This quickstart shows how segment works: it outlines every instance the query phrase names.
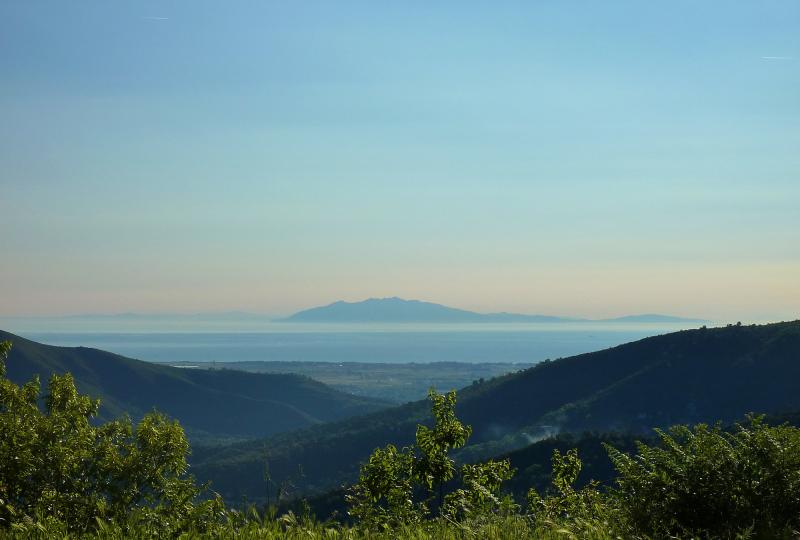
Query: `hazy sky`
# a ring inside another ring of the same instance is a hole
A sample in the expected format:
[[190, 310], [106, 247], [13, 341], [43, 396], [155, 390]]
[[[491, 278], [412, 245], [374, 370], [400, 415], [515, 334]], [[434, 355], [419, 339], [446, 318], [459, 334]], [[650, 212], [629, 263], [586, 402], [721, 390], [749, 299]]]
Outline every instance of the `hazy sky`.
[[797, 318], [800, 314], [800, 1], [704, 1], [346, 2], [231, 2], [184, 0], [145, 2], [1, 0], [0, 5], [0, 315], [234, 310], [280, 313], [335, 300], [398, 295], [476, 309], [586, 316], [652, 312], [719, 318]]

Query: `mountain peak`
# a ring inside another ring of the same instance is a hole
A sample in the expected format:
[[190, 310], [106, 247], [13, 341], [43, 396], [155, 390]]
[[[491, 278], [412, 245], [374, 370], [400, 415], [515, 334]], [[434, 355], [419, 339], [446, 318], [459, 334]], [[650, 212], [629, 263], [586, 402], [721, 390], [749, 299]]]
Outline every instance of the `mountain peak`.
[[450, 307], [440, 304], [413, 299], [405, 299], [395, 296], [380, 298], [371, 298], [356, 302], [337, 301], [325, 306], [317, 307], [298, 312], [282, 321], [293, 322], [344, 323], [368, 323], [372, 322], [391, 323], [462, 323], [485, 322], [550, 322], [576, 320], [539, 315], [523, 315], [507, 313], [498, 313], [486, 314]]

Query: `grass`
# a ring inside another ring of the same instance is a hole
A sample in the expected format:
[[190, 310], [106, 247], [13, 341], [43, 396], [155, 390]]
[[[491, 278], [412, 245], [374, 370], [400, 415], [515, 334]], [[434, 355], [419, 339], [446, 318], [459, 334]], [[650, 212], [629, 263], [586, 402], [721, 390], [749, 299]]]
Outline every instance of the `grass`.
[[[188, 531], [177, 538], [194, 538], [252, 540], [451, 540], [512, 540], [535, 539], [553, 540], [592, 539], [602, 540], [620, 537], [608, 530], [607, 524], [587, 524], [578, 532], [556, 523], [535, 525], [524, 516], [497, 517], [470, 523], [456, 523], [440, 519], [381, 532], [315, 522], [304, 522], [291, 516], [267, 521], [252, 520], [242, 525], [228, 524], [220, 527], [211, 532], [201, 533]], [[142, 540], [162, 537], [157, 529], [137, 528], [125, 530], [114, 526], [107, 526], [92, 534], [81, 536], [71, 535], [62, 529], [32, 526], [29, 530], [10, 531], [8, 538], [45, 539], [57, 537], [68, 539], [94, 539], [113, 540], [122, 539]]]

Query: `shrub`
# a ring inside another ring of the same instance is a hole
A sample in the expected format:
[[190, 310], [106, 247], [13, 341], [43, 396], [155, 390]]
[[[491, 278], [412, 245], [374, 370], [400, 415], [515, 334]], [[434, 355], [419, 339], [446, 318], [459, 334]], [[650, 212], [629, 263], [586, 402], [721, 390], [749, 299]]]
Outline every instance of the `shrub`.
[[583, 465], [575, 448], [562, 455], [556, 448], [552, 457], [552, 486], [544, 498], [533, 487], [527, 492], [528, 512], [539, 530], [559, 531], [570, 537], [586, 538], [627, 533], [623, 516], [614, 505], [614, 501], [605, 494], [599, 491], [597, 482], [593, 481], [579, 490], [574, 487]]
[[786, 425], [771, 428], [760, 418], [751, 416], [749, 425], [737, 425], [733, 432], [701, 424], [694, 427], [676, 426], [666, 432], [658, 430], [660, 446], [638, 443], [638, 456], [629, 456], [607, 446], [607, 450], [619, 474], [617, 497], [638, 531], [659, 535], [692, 535], [718, 537], [733, 537], [748, 531], [759, 537], [771, 538], [789, 536], [800, 527], [800, 430]]
[[94, 426], [91, 420], [97, 413], [100, 401], [78, 394], [72, 375], [52, 375], [49, 384], [49, 392], [41, 404], [39, 379], [35, 378], [21, 387], [5, 378], [5, 363], [11, 344], [5, 341], [0, 346], [0, 527], [17, 529], [46, 524], [48, 529], [82, 533], [111, 522], [154, 527], [163, 535], [191, 529], [200, 530], [221, 516], [223, 507], [219, 497], [197, 503], [201, 490], [187, 474], [188, 443], [180, 425], [157, 413], [148, 414], [135, 428], [128, 418]]

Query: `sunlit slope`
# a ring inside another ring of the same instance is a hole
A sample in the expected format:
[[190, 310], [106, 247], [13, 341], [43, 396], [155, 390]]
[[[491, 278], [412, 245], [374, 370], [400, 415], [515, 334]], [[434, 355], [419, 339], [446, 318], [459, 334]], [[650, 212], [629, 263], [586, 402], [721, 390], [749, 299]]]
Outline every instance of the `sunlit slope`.
[[368, 398], [362, 398], [338, 391], [307, 377], [287, 374], [258, 374], [229, 370], [205, 370], [183, 369], [143, 362], [96, 349], [48, 346], [0, 331], [0, 340], [10, 340], [13, 344], [7, 367], [10, 379], [18, 383], [29, 380], [36, 373], [45, 385], [51, 373], [72, 373], [80, 390], [101, 399], [101, 414], [105, 419], [127, 414], [136, 418], [151, 410], [156, 409], [178, 419], [188, 432], [214, 436], [261, 437], [322, 422], [340, 420], [349, 416], [371, 412], [385, 406], [382, 402]]
[[[662, 335], [600, 351], [558, 360], [463, 389], [459, 394], [458, 416], [475, 428], [471, 443], [480, 455], [509, 451], [508, 439], [521, 446], [539, 434], [561, 431], [616, 430], [647, 434], [652, 427], [699, 421], [735, 421], [752, 411], [770, 413], [800, 409], [800, 321], [765, 325], [691, 330]], [[375, 447], [391, 442], [402, 446], [412, 441], [417, 423], [427, 421], [427, 402], [421, 401], [333, 424], [318, 426], [299, 432], [281, 434], [264, 441], [236, 444], [222, 449], [195, 449], [195, 471], [200, 478], [213, 480], [215, 488], [228, 497], [257, 497], [262, 487], [259, 473], [266, 451], [274, 477], [288, 476], [302, 467], [306, 476], [296, 482], [304, 491], [325, 490], [355, 477], [358, 462], [364, 460]]]

